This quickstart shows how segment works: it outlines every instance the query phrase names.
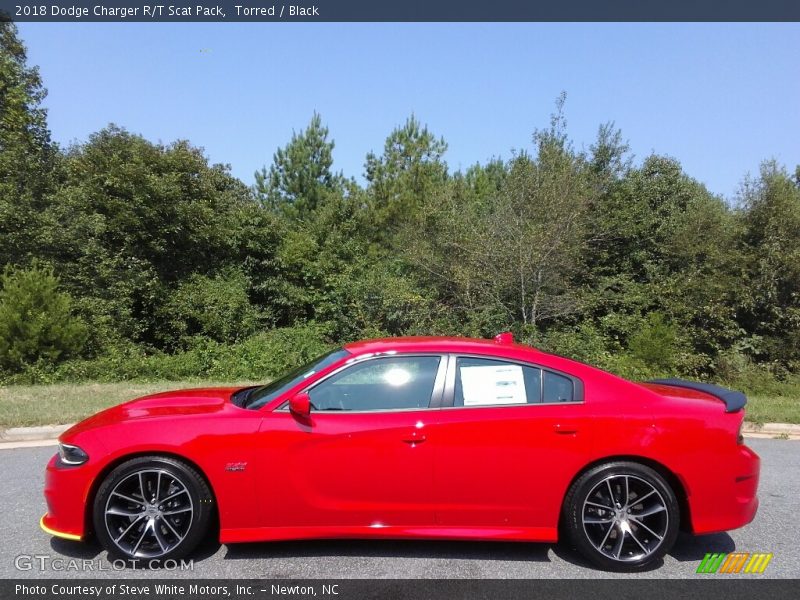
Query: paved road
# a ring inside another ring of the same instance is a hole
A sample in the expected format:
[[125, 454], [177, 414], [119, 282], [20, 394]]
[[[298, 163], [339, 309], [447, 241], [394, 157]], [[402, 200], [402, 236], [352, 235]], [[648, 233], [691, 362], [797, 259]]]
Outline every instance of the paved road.
[[[195, 556], [193, 572], [125, 570], [125, 577], [269, 578], [590, 578], [623, 576], [600, 572], [588, 566], [569, 550], [558, 545], [517, 543], [431, 542], [403, 541], [304, 541], [223, 546], [208, 542]], [[658, 568], [633, 576], [649, 578], [693, 578], [704, 552], [759, 551], [774, 553], [774, 558], [763, 577], [800, 577], [800, 519], [800, 441], [751, 439], [747, 442], [762, 456], [761, 506], [755, 521], [747, 527], [730, 533], [698, 537], [682, 535], [673, 551]], [[43, 467], [54, 451], [53, 447], [0, 450], [0, 524], [3, 534], [0, 550], [0, 577], [120, 577], [107, 560], [106, 553], [97, 546], [52, 539], [39, 530], [38, 521], [45, 508], [41, 493]], [[41, 571], [35, 561], [28, 572], [15, 569], [16, 556], [23, 556], [43, 555], [53, 558], [78, 559], [65, 567], [72, 569], [86, 558], [99, 572], [56, 571], [51, 566]]]

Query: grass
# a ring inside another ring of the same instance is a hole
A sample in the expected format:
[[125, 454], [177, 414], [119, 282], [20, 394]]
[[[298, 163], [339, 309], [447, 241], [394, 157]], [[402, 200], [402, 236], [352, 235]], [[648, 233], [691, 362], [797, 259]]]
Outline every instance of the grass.
[[[168, 381], [145, 383], [126, 382], [114, 383], [86, 383], [39, 385], [32, 386], [18, 385], [0, 387], [0, 429], [12, 427], [73, 423], [105, 408], [144, 395], [164, 391], [195, 387], [234, 385], [249, 385], [253, 382], [243, 382], [229, 383], [192, 380], [186, 381]], [[800, 392], [795, 384], [784, 389], [775, 388], [766, 393], [748, 393], [747, 420], [756, 423], [774, 422], [800, 424]]]
[[748, 395], [748, 403], [746, 409], [746, 421], [762, 424], [768, 422], [773, 423], [783, 423], [800, 424], [800, 397], [796, 396], [761, 395]]
[[54, 424], [66, 424], [78, 421], [103, 409], [137, 397], [158, 392], [196, 387], [236, 385], [252, 385], [252, 382], [237, 382], [233, 383], [202, 381], [164, 381], [145, 383], [126, 382], [114, 383], [89, 383], [34, 385], [30, 386], [22, 385], [6, 386], [0, 387], [0, 429], [18, 427]]

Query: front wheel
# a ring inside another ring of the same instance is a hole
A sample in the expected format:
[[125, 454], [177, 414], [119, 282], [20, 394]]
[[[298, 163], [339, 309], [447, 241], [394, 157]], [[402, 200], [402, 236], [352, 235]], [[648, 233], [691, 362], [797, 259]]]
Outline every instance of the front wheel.
[[110, 554], [124, 558], [150, 561], [182, 558], [194, 549], [207, 532], [213, 505], [213, 497], [206, 481], [193, 467], [181, 461], [165, 457], [138, 457], [122, 463], [109, 474], [98, 489], [93, 506], [94, 530], [100, 542]]
[[590, 561], [603, 569], [619, 571], [634, 571], [644, 569], [663, 557], [672, 547], [678, 535], [680, 510], [674, 492], [660, 474], [651, 468], [637, 463], [620, 461], [600, 465], [591, 469], [578, 478], [570, 488], [564, 503], [564, 522], [570, 539], [576, 548]]

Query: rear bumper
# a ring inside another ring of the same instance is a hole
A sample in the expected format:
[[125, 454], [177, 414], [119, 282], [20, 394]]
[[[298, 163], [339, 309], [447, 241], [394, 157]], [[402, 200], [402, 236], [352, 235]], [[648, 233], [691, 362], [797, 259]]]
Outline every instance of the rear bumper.
[[721, 465], [710, 465], [708, 475], [701, 484], [696, 485], [695, 493], [690, 492], [689, 500], [693, 533], [704, 534], [733, 530], [749, 524], [755, 517], [759, 503], [757, 494], [760, 472], [760, 459], [756, 453], [745, 445], [737, 446], [737, 452]]

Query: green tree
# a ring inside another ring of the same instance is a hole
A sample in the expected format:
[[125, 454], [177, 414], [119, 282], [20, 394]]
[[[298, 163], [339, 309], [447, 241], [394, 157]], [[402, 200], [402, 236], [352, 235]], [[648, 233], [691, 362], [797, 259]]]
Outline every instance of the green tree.
[[777, 361], [785, 365], [796, 364], [800, 359], [800, 184], [775, 162], [771, 161], [763, 164], [758, 179], [745, 181], [741, 197], [744, 228], [743, 241], [748, 264], [743, 326], [749, 331], [763, 339], [761, 346], [765, 359]]
[[83, 323], [73, 315], [70, 296], [58, 290], [58, 279], [54, 276], [52, 268], [35, 262], [29, 269], [7, 267], [0, 278], [0, 368], [15, 373], [34, 365], [50, 366], [80, 353], [86, 338], [86, 329]]
[[51, 141], [46, 121], [46, 110], [40, 106], [46, 94], [37, 69], [28, 66], [25, 47], [18, 38], [16, 26], [10, 22], [0, 22], [0, 263], [20, 263], [43, 249], [41, 234], [47, 213], [47, 195], [50, 190], [57, 157], [57, 150]]
[[393, 130], [385, 141], [383, 154], [378, 156], [371, 152], [367, 156], [365, 167], [372, 212], [376, 232], [388, 231], [393, 232], [404, 222], [409, 220], [424, 200], [441, 189], [447, 180], [447, 167], [442, 158], [448, 147], [444, 140], [435, 136], [412, 115], [404, 125]]
[[405, 229], [404, 245], [409, 260], [438, 284], [442, 294], [472, 323], [466, 329], [484, 335], [501, 327], [517, 324], [534, 330], [578, 310], [573, 280], [585, 242], [585, 215], [592, 195], [584, 157], [574, 152], [567, 140], [561, 98], [550, 128], [535, 132], [536, 156], [518, 155], [509, 163], [507, 173], [496, 179], [500, 187], [487, 186], [489, 197], [480, 200], [468, 186], [457, 181], [443, 193], [427, 198], [417, 219]]
[[323, 203], [328, 194], [340, 188], [341, 178], [332, 172], [334, 142], [328, 139], [329, 132], [327, 127], [323, 125], [319, 114], [314, 113], [308, 127], [298, 133], [293, 133], [291, 141], [283, 148], [279, 148], [274, 155], [272, 164], [268, 169], [264, 167], [255, 173], [255, 190], [258, 197], [265, 206], [275, 210], [285, 211], [289, 215], [303, 217], [314, 210]]
[[248, 189], [228, 173], [227, 167], [209, 164], [202, 151], [182, 141], [167, 145], [154, 144], [115, 125], [91, 136], [86, 144], [71, 149], [65, 161], [66, 179], [55, 195], [54, 211], [59, 227], [52, 235], [52, 244], [57, 247], [60, 260], [58, 267], [65, 285], [79, 301], [79, 307], [91, 322], [97, 338], [107, 341], [119, 339], [158, 345], [163, 336], [158, 332], [162, 325], [157, 318], [159, 308], [177, 285], [193, 274], [210, 275], [238, 260], [241, 243], [239, 224], [243, 213], [251, 209], [254, 202]]

